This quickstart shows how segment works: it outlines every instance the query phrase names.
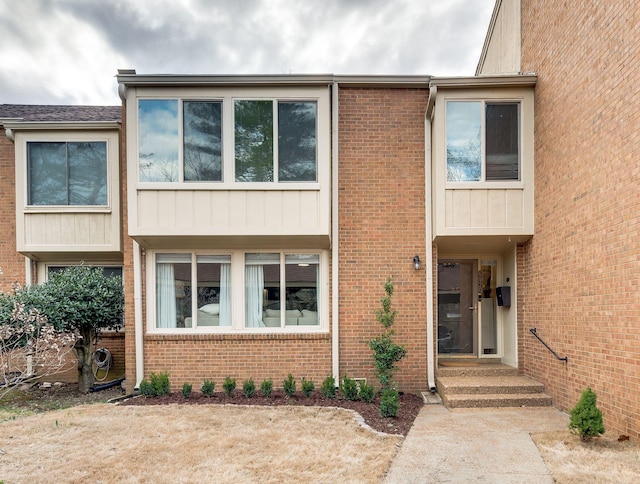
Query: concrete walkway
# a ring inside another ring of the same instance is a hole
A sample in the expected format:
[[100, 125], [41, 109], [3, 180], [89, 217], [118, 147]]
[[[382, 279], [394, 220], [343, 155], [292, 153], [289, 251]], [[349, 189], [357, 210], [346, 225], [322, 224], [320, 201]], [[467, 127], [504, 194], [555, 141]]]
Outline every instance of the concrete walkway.
[[396, 457], [386, 478], [385, 483], [465, 483], [472, 482], [495, 483], [553, 483], [551, 476], [529, 434], [533, 432], [567, 429], [568, 416], [553, 407], [489, 409], [460, 409], [450, 410], [441, 405], [426, 405], [421, 410]]

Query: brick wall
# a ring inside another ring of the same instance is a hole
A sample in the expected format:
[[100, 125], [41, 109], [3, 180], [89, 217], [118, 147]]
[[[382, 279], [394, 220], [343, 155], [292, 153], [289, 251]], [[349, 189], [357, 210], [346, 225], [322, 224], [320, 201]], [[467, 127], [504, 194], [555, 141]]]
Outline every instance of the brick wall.
[[168, 372], [172, 389], [178, 391], [184, 382], [190, 382], [198, 390], [205, 379], [214, 381], [220, 390], [224, 379], [228, 375], [236, 379], [239, 389], [245, 379], [253, 378], [257, 386], [265, 379], [272, 378], [274, 388], [282, 388], [282, 382], [291, 373], [297, 381], [299, 390], [301, 378], [312, 379], [319, 389], [325, 377], [331, 374], [331, 348], [330, 335], [245, 335], [155, 335], [145, 337], [145, 376], [152, 372]]
[[7, 292], [11, 289], [13, 283], [25, 284], [25, 258], [16, 252], [16, 226], [15, 219], [16, 215], [15, 194], [15, 151], [13, 142], [6, 137], [4, 129], [0, 129], [0, 267], [3, 271], [0, 275], [0, 291]]
[[395, 324], [395, 342], [406, 345], [408, 355], [400, 364], [396, 378], [401, 391], [416, 392], [426, 389], [426, 316], [425, 312], [426, 290], [424, 268], [418, 271], [413, 269], [412, 256], [420, 254], [424, 262], [425, 228], [424, 116], [428, 94], [426, 89], [376, 89], [340, 87], [339, 103], [339, 234], [334, 234], [334, 243], [339, 243], [340, 376], [364, 377], [378, 385], [373, 369], [372, 354], [367, 343], [384, 329], [375, 319], [375, 312], [384, 293], [382, 285], [390, 275], [395, 286], [392, 303], [398, 314]]
[[[526, 291], [519, 291], [523, 371], [543, 381], [559, 407], [567, 409], [574, 405], [585, 387], [590, 386], [596, 391], [607, 429], [612, 434], [627, 434], [640, 441], [640, 248], [640, 130], [640, 29], [640, 4], [632, 1], [616, 2], [602, 1], [546, 2], [522, 0], [522, 70], [537, 72], [535, 141], [536, 221], [534, 238], [522, 248]], [[529, 327], [537, 327], [540, 335], [560, 354], [569, 356], [568, 365], [558, 361], [527, 332]]]

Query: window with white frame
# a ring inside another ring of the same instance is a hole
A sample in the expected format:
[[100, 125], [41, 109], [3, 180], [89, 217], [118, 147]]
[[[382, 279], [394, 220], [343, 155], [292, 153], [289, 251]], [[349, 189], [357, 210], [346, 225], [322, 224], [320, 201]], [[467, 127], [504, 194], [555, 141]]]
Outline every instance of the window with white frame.
[[[317, 100], [233, 99], [233, 128], [223, 127], [224, 103], [221, 99], [212, 101], [177, 99], [138, 99], [138, 156], [139, 182], [220, 182], [224, 181], [247, 182], [317, 182]], [[223, 147], [226, 143], [232, 147], [233, 162], [226, 165], [231, 173], [225, 173], [224, 152]]]
[[520, 102], [468, 101], [446, 101], [446, 142], [447, 182], [507, 181], [520, 180]]
[[64, 142], [55, 142], [51, 141], [43, 142], [28, 141], [27, 146], [27, 204], [34, 206], [106, 206], [108, 202], [107, 198], [107, 143], [103, 141]]
[[229, 254], [215, 255], [191, 253], [155, 253], [155, 310], [156, 328], [161, 330], [182, 328], [208, 330], [239, 330], [254, 331], [263, 328], [270, 330], [307, 330], [320, 329], [319, 307], [320, 267], [320, 253], [258, 252], [233, 252]]

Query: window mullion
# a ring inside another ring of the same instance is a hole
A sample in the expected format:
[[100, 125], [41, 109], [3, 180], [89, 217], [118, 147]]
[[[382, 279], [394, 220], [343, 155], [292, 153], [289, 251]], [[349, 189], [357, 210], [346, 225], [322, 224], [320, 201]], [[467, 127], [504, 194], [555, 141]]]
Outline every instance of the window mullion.
[[66, 174], [66, 205], [69, 206], [70, 204], [70, 174], [69, 151], [69, 144], [67, 141], [65, 144]]
[[286, 282], [285, 278], [286, 272], [286, 261], [284, 252], [280, 252], [280, 306], [281, 326], [283, 329], [286, 325]]
[[183, 127], [184, 119], [184, 99], [178, 99], [178, 141], [179, 139], [178, 148], [178, 183], [184, 183], [184, 125]]
[[191, 307], [192, 321], [195, 321], [192, 325], [192, 329], [198, 329], [198, 320], [197, 293], [198, 291], [197, 256], [194, 252], [191, 255]]
[[486, 101], [482, 101], [481, 120], [481, 141], [480, 139], [481, 147], [481, 181], [486, 181], [486, 116], [487, 118], [486, 109]]
[[272, 156], [273, 160], [273, 177], [274, 183], [279, 183], [278, 149], [278, 141], [279, 133], [278, 128], [279, 124], [278, 111], [278, 101], [273, 99], [273, 151]]

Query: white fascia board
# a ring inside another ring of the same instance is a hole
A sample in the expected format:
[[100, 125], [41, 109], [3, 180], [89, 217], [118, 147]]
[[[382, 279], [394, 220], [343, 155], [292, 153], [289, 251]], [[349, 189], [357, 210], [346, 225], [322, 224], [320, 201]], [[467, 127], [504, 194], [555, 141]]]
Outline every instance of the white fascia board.
[[4, 128], [14, 131], [39, 131], [62, 130], [115, 130], [119, 129], [121, 125], [121, 121], [97, 121], [69, 122], [51, 121], [45, 122], [41, 121], [35, 122], [13, 121], [3, 122]]
[[493, 87], [532, 87], [536, 85], [537, 81], [537, 75], [533, 73], [525, 73], [527, 74], [507, 75], [475, 76], [463, 77], [433, 77], [430, 82], [430, 87], [436, 87], [439, 89], [463, 89]]
[[116, 76], [118, 84], [128, 87], [232, 87], [245, 86], [264, 87], [287, 86], [328, 86], [336, 83], [358, 87], [374, 87], [378, 86], [403, 88], [404, 87], [427, 87], [432, 77], [427, 75], [396, 75], [362, 75], [358, 76], [325, 74], [291, 75], [182, 75], [164, 74], [142, 75], [128, 72], [120, 73]]

